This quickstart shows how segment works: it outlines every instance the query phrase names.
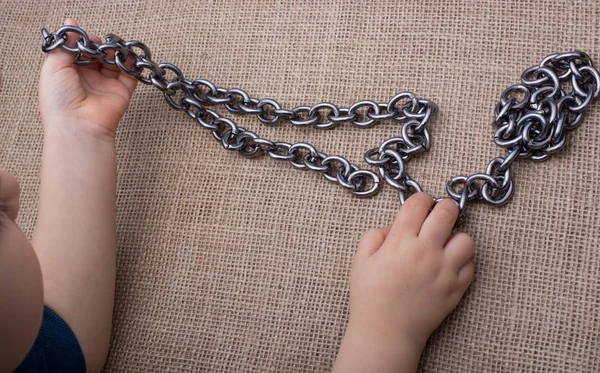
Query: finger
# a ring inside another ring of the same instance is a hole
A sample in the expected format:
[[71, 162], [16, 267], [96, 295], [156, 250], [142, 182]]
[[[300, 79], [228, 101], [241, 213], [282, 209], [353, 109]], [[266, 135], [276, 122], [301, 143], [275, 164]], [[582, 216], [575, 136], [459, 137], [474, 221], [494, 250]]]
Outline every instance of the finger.
[[[58, 49], [48, 54], [43, 66], [42, 69], [46, 70], [46, 72], [51, 74], [65, 67], [69, 66], [73, 64], [74, 56], [71, 54], [61, 50], [58, 47]], [[67, 45], [72, 47], [76, 46], [77, 34], [72, 32], [67, 32]], [[70, 18], [67, 18], [64, 23], [65, 25], [78, 26], [78, 23], [74, 20]]]
[[[119, 69], [118, 71], [118, 67], [109, 65], [102, 65], [99, 71], [102, 75], [110, 79], [114, 79], [119, 77], [121, 73]], [[114, 69], [116, 68], [117, 70]]]
[[19, 210], [19, 205], [20, 189], [19, 184], [15, 177], [9, 173], [5, 171], [0, 170], [0, 205], [5, 211], [11, 220], [16, 220]]
[[458, 282], [460, 290], [463, 294], [472, 282], [474, 278], [474, 274], [475, 270], [474, 265], [471, 261], [469, 261], [463, 265], [459, 271], [458, 276]]
[[[102, 64], [102, 66], [100, 69], [100, 73], [104, 76], [110, 79], [115, 79], [120, 77], [122, 70], [115, 64]], [[114, 61], [115, 59], [115, 54], [114, 50], [110, 49], [107, 52], [106, 59]], [[126, 67], [130, 67], [132, 63], [129, 62], [130, 58], [128, 58], [125, 62]]]
[[[98, 71], [104, 76], [110, 79], [113, 79], [118, 77], [120, 73], [119, 67], [113, 64], [99, 63], [100, 67]], [[114, 49], [105, 49], [106, 57], [104, 57], [108, 60], [114, 61], [115, 57], [115, 53]], [[99, 43], [102, 41], [98, 38], [100, 40]]]
[[123, 85], [125, 85], [131, 96], [135, 90], [137, 86], [138, 82], [136, 78], [125, 73], [121, 73], [118, 79]]
[[102, 42], [101, 38], [98, 36], [94, 34], [89, 34], [88, 36], [90, 40], [98, 44], [101, 44]]
[[381, 246], [384, 242], [391, 228], [391, 225], [381, 228], [375, 228], [370, 230], [364, 235], [359, 244], [357, 250], [355, 257], [355, 261], [361, 261], [367, 258], [375, 253]]
[[[101, 44], [102, 42], [102, 40], [98, 36], [93, 34], [89, 34], [88, 36], [91, 42], [98, 43], [96, 44]], [[94, 70], [99, 71], [102, 66], [103, 65], [99, 62], [96, 63], [88, 65], [84, 65], [84, 67], [89, 68]]]
[[[98, 63], [90, 66], [96, 66], [99, 72], [104, 76], [111, 79], [117, 78], [128, 90], [131, 96], [137, 86], [137, 79], [127, 74], [122, 73], [121, 69], [118, 66], [100, 63]], [[135, 62], [135, 58], [131, 56], [125, 61], [125, 67], [131, 68]], [[88, 37], [95, 43], [102, 44], [102, 40], [97, 36], [92, 34]], [[106, 51], [107, 55], [107, 59], [114, 59], [114, 50], [110, 49]]]
[[[138, 80], [134, 77], [125, 72], [122, 72], [118, 79], [124, 85], [125, 85], [131, 96], [135, 90], [137, 86]], [[133, 67], [136, 62], [136, 58], [130, 55], [126, 60], [124, 64], [128, 69], [135, 70]]]
[[[115, 78], [119, 80], [128, 90], [131, 96], [137, 86], [137, 79], [127, 74], [122, 73], [121, 69], [118, 66], [99, 63], [89, 66], [95, 66], [102, 75], [108, 78]], [[129, 56], [125, 62], [125, 67], [131, 68], [135, 63], [135, 58]], [[98, 44], [102, 44], [102, 39], [96, 35], [90, 34], [89, 36], [90, 40]], [[114, 59], [114, 50], [110, 49], [107, 52], [107, 59]]]
[[388, 239], [393, 240], [398, 240], [403, 236], [410, 235], [417, 236], [434, 202], [431, 196], [426, 193], [422, 192], [414, 195], [407, 199], [400, 209], [392, 226], [392, 228], [388, 236]]
[[470, 260], [474, 253], [475, 249], [475, 244], [471, 237], [465, 233], [459, 232], [451, 237], [444, 248], [444, 255], [450, 264], [457, 272]]
[[445, 199], [436, 204], [436, 205], [425, 221], [419, 234], [420, 237], [433, 246], [441, 248], [451, 234], [459, 214], [459, 210], [457, 205], [453, 200]]
[[[113, 49], [107, 49], [106, 51], [105, 49], [106, 55], [106, 59], [112, 61], [116, 60], [115, 59], [115, 50]], [[121, 72], [120, 71], [119, 67], [115, 64], [103, 64], [103, 68], [104, 67], [109, 70], [117, 72]]]

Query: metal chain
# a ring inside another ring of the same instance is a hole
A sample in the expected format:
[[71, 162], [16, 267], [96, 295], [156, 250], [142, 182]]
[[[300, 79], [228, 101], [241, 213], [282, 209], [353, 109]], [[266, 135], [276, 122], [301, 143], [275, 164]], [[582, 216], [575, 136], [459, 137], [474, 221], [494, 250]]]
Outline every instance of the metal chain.
[[[256, 99], [240, 88], [222, 88], [205, 79], [189, 80], [174, 64], [153, 62], [149, 48], [139, 41], [126, 41], [113, 34], [108, 34], [103, 45], [91, 41], [85, 31], [76, 26], [64, 26], [52, 33], [42, 28], [42, 50], [48, 53], [58, 48], [75, 55], [74, 64], [88, 65], [100, 62], [109, 65], [115, 65], [144, 84], [156, 86], [173, 109], [185, 112], [203, 127], [209, 129], [226, 150], [235, 150], [247, 158], [265, 154], [276, 160], [287, 160], [295, 168], [320, 172], [328, 180], [337, 183], [358, 197], [370, 197], [379, 192], [383, 184], [381, 180], [398, 191], [401, 205], [411, 194], [422, 191], [421, 185], [406, 173], [405, 165], [413, 156], [431, 149], [431, 140], [427, 125], [437, 109], [432, 101], [419, 98], [409, 92], [401, 92], [385, 103], [362, 99], [348, 107], [340, 107], [328, 102], [286, 109], [273, 99]], [[465, 204], [470, 201], [481, 201], [498, 207], [508, 202], [514, 193], [512, 165], [517, 158], [527, 158], [537, 161], [546, 160], [565, 145], [567, 133], [581, 125], [584, 112], [593, 100], [600, 95], [600, 76], [589, 56], [582, 51], [548, 55], [540, 63], [525, 70], [521, 77], [522, 84], [512, 85], [503, 91], [494, 111], [495, 143], [507, 150], [507, 156], [491, 159], [484, 172], [466, 176], [454, 176], [446, 183], [446, 190], [459, 207], [462, 221]], [[285, 120], [298, 127], [310, 126], [320, 129], [330, 129], [347, 122], [360, 128], [368, 128], [383, 120], [392, 120], [402, 123], [400, 136], [390, 138], [366, 152], [364, 158], [367, 163], [378, 168], [378, 173], [361, 168], [342, 156], [324, 154], [308, 143], [300, 142], [294, 144], [272, 141], [236, 125], [233, 121], [208, 108], [214, 105], [223, 105], [231, 113], [241, 115], [254, 114], [264, 125], [274, 125]], [[67, 31], [78, 35], [75, 48], [67, 45]]]

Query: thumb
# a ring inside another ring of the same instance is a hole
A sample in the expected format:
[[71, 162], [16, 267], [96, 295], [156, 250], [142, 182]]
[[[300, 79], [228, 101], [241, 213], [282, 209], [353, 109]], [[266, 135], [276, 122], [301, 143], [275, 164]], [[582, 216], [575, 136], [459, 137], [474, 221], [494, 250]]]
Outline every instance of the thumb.
[[[73, 64], [74, 55], [66, 52], [58, 48], [50, 53], [49, 52], [42, 68], [43, 72], [48, 76], [60, 70]], [[78, 33], [70, 32], [66, 32], [67, 38], [66, 45], [72, 47], [76, 47], [76, 42], [79, 37]], [[77, 26], [78, 28], [78, 23], [74, 20], [70, 18], [67, 18], [64, 23], [64, 25], [69, 26]]]
[[391, 228], [391, 224], [383, 228], [375, 228], [368, 231], [363, 237], [358, 246], [357, 251], [355, 257], [355, 261], [362, 261], [375, 253], [381, 246], [384, 242]]

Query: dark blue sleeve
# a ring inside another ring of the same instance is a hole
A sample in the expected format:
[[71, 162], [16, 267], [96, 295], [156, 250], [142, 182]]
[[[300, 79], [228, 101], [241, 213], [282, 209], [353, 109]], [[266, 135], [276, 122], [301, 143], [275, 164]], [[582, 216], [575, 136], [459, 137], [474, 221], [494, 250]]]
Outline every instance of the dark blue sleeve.
[[84, 357], [79, 344], [73, 332], [63, 319], [48, 307], [44, 307], [42, 322], [39, 333], [31, 349], [21, 364], [15, 371], [15, 373], [84, 373], [86, 370]]

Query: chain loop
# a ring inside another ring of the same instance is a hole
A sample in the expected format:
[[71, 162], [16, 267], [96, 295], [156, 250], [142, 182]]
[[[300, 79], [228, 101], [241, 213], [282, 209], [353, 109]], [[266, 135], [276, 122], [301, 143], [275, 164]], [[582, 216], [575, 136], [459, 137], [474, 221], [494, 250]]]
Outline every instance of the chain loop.
[[[74, 64], [85, 65], [100, 63], [115, 66], [142, 83], [155, 86], [163, 95], [168, 104], [176, 110], [184, 111], [200, 125], [209, 130], [225, 149], [237, 151], [246, 158], [264, 154], [273, 159], [288, 161], [295, 168], [320, 172], [327, 180], [337, 183], [358, 197], [370, 197], [381, 191], [382, 181], [397, 190], [401, 205], [410, 195], [422, 190], [420, 185], [406, 173], [406, 164], [414, 155], [430, 150], [431, 138], [427, 125], [436, 110], [436, 105], [431, 101], [418, 98], [412, 92], [401, 92], [385, 103], [362, 99], [347, 107], [340, 107], [328, 102], [285, 109], [275, 100], [267, 98], [259, 99], [238, 88], [222, 88], [205, 79], [188, 80], [178, 67], [169, 63], [158, 64], [152, 61], [150, 49], [138, 40], [126, 41], [113, 34], [108, 34], [103, 44], [93, 43], [85, 31], [75, 26], [63, 26], [51, 33], [42, 28], [42, 52], [49, 53], [59, 48], [74, 55]], [[538, 161], [545, 160], [565, 146], [567, 134], [581, 124], [584, 112], [595, 98], [600, 97], [600, 73], [594, 68], [591, 58], [583, 51], [550, 54], [537, 65], [525, 69], [521, 77], [521, 83], [512, 85], [503, 91], [494, 110], [494, 142], [507, 150], [507, 156], [492, 158], [484, 173], [476, 173], [469, 176], [454, 176], [446, 183], [446, 191], [460, 208], [459, 223], [465, 219], [463, 211], [468, 201], [482, 201], [496, 207], [507, 203], [515, 192], [511, 166], [519, 157]], [[284, 120], [297, 127], [312, 126], [318, 129], [331, 129], [347, 121], [360, 128], [367, 128], [385, 120], [402, 122], [401, 137], [391, 137], [365, 153], [364, 158], [367, 164], [377, 167], [378, 173], [359, 168], [340, 155], [328, 155], [319, 151], [312, 144], [300, 142], [293, 144], [271, 141], [236, 125], [233, 121], [208, 108], [213, 105], [223, 105], [228, 112], [239, 115], [255, 115], [260, 122], [272, 126]], [[67, 45], [67, 32], [76, 34], [75, 46]], [[569, 84], [572, 88], [571, 93], [563, 90]], [[108, 51], [113, 51], [112, 58], [108, 58]], [[436, 204], [442, 198], [435, 198]]]

